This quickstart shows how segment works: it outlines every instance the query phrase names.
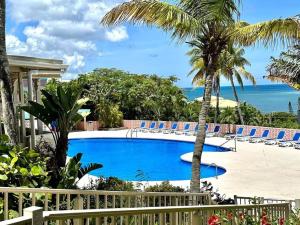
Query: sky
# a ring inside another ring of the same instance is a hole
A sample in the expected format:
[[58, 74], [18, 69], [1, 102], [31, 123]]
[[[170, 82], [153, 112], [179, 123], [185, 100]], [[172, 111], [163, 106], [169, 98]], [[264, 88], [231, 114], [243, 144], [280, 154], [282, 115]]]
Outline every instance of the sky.
[[[124, 24], [114, 27], [103, 27], [100, 23], [101, 18], [111, 9], [125, 0], [28, 0], [24, 1], [16, 0], [7, 0], [7, 16], [6, 37], [8, 54], [13, 54], [49, 58], [63, 59], [69, 66], [67, 73], [63, 75], [63, 79], [73, 79], [79, 74], [89, 72], [96, 68], [117, 68], [133, 73], [154, 74], [165, 76], [175, 75], [179, 78], [178, 85], [182, 87], [191, 87], [191, 77], [186, 76], [190, 70], [189, 59], [186, 54], [188, 47], [184, 44], [178, 44], [170, 39], [170, 35], [159, 29], [154, 27], [135, 26]], [[300, 0], [243, 0], [241, 11], [241, 19], [250, 23], [254, 23], [275, 18], [283, 18], [300, 14]], [[256, 78], [258, 84], [271, 84], [263, 78], [271, 56], [277, 56], [284, 48], [280, 47], [269, 49], [261, 47], [251, 47], [246, 49], [246, 57], [252, 65], [248, 69]], [[223, 87], [229, 85], [228, 81], [222, 80]]]

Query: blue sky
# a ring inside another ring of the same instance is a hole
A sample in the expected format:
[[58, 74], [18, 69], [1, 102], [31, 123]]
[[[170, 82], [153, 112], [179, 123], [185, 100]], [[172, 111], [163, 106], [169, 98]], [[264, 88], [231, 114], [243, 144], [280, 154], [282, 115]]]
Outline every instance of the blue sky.
[[[24, 1], [14, 0], [8, 0], [7, 44], [9, 53], [32, 56], [63, 59], [70, 67], [68, 73], [63, 77], [67, 79], [74, 78], [79, 73], [84, 73], [100, 67], [116, 68], [135, 73], [156, 74], [163, 76], [175, 75], [179, 78], [178, 85], [182, 87], [191, 87], [191, 78], [187, 77], [190, 67], [186, 53], [188, 49], [186, 45], [179, 45], [172, 41], [167, 33], [155, 28], [145, 27], [135, 27], [126, 25], [110, 28], [104, 28], [99, 25], [100, 18], [110, 9], [123, 0], [28, 0]], [[241, 12], [241, 19], [251, 23], [278, 18], [283, 18], [300, 14], [300, 0], [244, 0]], [[256, 78], [258, 84], [270, 84], [262, 78], [266, 74], [265, 69], [271, 56], [277, 56], [282, 49], [265, 49], [260, 47], [246, 49], [246, 57], [252, 64], [249, 69]], [[228, 81], [222, 81], [222, 85], [228, 85]]]

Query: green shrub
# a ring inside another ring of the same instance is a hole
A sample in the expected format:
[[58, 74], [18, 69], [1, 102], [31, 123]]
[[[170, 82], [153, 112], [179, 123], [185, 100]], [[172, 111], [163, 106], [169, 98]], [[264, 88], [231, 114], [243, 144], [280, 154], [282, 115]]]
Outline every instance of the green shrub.
[[108, 103], [103, 101], [97, 105], [97, 110], [99, 121], [99, 123], [100, 127], [105, 128], [113, 128], [122, 126], [123, 120], [123, 115], [121, 111], [119, 110], [119, 106], [117, 105]]
[[169, 181], [163, 181], [162, 183], [151, 186], [150, 186], [146, 188], [145, 189], [146, 192], [183, 192], [186, 191], [182, 188], [178, 186], [171, 185]]
[[23, 148], [17, 145], [13, 146], [9, 144], [9, 140], [7, 136], [3, 135], [4, 136], [0, 136], [0, 186], [15, 186], [19, 187], [24, 186], [33, 188], [47, 186], [49, 178], [46, 167], [46, 163], [48, 159], [42, 158], [39, 153], [33, 150], [27, 148]]
[[98, 190], [117, 191], [135, 191], [135, 189], [133, 184], [134, 183], [121, 180], [115, 177], [110, 177], [106, 178], [102, 177], [92, 184], [92, 188]]

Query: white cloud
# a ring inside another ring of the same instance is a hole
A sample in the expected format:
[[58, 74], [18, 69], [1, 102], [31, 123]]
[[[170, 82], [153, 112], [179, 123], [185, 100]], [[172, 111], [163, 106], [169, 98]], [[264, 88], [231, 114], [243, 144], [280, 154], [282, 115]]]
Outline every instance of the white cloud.
[[113, 42], [116, 42], [121, 41], [128, 38], [128, 35], [125, 27], [123, 26], [119, 27], [113, 29], [109, 31], [106, 31], [105, 35], [107, 39]]
[[17, 23], [23, 23], [28, 24], [23, 31], [25, 38], [21, 40], [15, 35], [11, 34], [7, 35], [7, 45], [8, 53], [53, 58], [63, 58], [70, 67], [69, 69], [70, 73], [80, 73], [86, 64], [86, 57], [93, 55], [98, 56], [103, 54], [97, 47], [101, 41], [105, 40], [113, 42], [121, 41], [128, 38], [126, 27], [121, 26], [110, 29], [103, 28], [100, 24], [101, 18], [116, 4], [116, 0], [28, 0], [24, 1], [16, 0], [8, 0], [9, 8], [9, 16]]

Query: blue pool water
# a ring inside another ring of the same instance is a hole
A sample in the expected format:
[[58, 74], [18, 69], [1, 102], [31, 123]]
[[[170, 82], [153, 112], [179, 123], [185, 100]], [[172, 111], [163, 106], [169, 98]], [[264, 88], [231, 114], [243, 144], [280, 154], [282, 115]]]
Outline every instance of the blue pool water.
[[[180, 156], [186, 153], [193, 151], [194, 143], [190, 142], [166, 140], [140, 139], [110, 138], [99, 138], [95, 139], [70, 139], [69, 146], [68, 156], [73, 156], [79, 152], [83, 153], [82, 162], [85, 164], [93, 162], [102, 164], [104, 167], [91, 173], [92, 175], [108, 177], [110, 176], [114, 176], [124, 180], [137, 181], [142, 179], [149, 181], [178, 180], [187, 180], [191, 178], [191, 163], [185, 162], [180, 159]], [[205, 165], [201, 165], [201, 177], [204, 178], [211, 177], [224, 174], [226, 170], [222, 168]], [[218, 151], [223, 152], [230, 150], [228, 149], [205, 144], [204, 151], [214, 152]], [[142, 176], [137, 176], [138, 174], [142, 174]]]

